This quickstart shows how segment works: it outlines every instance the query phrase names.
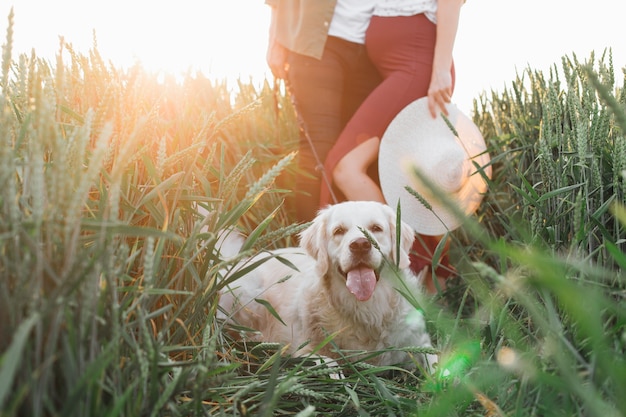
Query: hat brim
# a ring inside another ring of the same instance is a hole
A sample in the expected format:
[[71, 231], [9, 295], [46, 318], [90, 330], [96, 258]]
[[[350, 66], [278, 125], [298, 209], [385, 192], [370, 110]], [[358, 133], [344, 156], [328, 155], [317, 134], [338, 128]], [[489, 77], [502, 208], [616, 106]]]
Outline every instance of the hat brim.
[[[482, 135], [476, 125], [453, 104], [447, 105], [448, 114], [447, 119], [454, 128], [456, 135], [441, 114], [434, 118], [429, 113], [427, 97], [425, 97], [408, 104], [392, 121], [381, 139], [378, 164], [381, 188], [387, 203], [393, 207], [400, 202], [403, 220], [414, 228], [419, 234], [435, 236], [444, 234], [459, 227], [463, 221], [450, 207], [439, 200], [429, 187], [424, 184], [415, 173], [415, 169], [436, 183], [438, 174], [430, 162], [444, 158], [449, 154], [459, 152], [467, 169], [466, 177], [462, 185], [454, 191], [444, 193], [466, 216], [474, 213], [480, 204], [487, 187], [484, 176], [491, 177], [490, 158]], [[428, 208], [406, 189], [408, 187], [415, 191], [427, 201], [432, 208]], [[477, 169], [475, 164], [482, 170], [482, 174]]]

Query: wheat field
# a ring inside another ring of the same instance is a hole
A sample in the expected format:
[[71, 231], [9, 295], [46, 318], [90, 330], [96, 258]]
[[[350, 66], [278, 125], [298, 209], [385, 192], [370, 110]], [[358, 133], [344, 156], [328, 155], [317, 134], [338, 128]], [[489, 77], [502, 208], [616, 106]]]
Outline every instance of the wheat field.
[[243, 256], [267, 248], [292, 244], [303, 225], [295, 224], [292, 205], [297, 195], [293, 188], [299, 127], [291, 103], [282, 86], [267, 82], [260, 88], [241, 82], [235, 92], [196, 73], [180, 79], [156, 76], [138, 66], [122, 71], [93, 49], [83, 53], [61, 43], [56, 62], [47, 62], [34, 55], [12, 56], [12, 15], [3, 49], [0, 88], [0, 416], [282, 416], [626, 416], [626, 319], [625, 246], [626, 98], [623, 72], [614, 71], [610, 50], [584, 60], [566, 56], [546, 74], [527, 68], [502, 92], [493, 91], [475, 98], [473, 116], [488, 144], [493, 175], [480, 211], [447, 237], [460, 278], [421, 307], [450, 376], [420, 374], [358, 362], [348, 367], [344, 381], [331, 378], [334, 370], [302, 358], [290, 358], [275, 344], [249, 344], [236, 341], [216, 317], [218, 292], [224, 284], [218, 272], [235, 261], [222, 259], [216, 247], [217, 231], [236, 226], [249, 236]]

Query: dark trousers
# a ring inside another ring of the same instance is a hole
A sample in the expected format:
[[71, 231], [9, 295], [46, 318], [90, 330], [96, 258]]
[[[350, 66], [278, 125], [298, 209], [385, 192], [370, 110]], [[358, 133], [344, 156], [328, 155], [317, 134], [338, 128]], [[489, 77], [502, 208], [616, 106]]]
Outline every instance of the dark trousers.
[[[333, 37], [329, 37], [321, 60], [293, 53], [289, 55], [288, 62], [288, 87], [301, 123], [301, 133], [298, 157], [298, 175], [296, 179], [295, 202], [296, 215], [299, 222], [307, 222], [313, 219], [320, 208], [319, 192], [321, 183], [324, 179], [323, 166], [327, 155], [348, 121], [362, 102], [380, 81], [380, 77], [367, 56], [364, 46]], [[331, 173], [326, 173], [329, 181]]]

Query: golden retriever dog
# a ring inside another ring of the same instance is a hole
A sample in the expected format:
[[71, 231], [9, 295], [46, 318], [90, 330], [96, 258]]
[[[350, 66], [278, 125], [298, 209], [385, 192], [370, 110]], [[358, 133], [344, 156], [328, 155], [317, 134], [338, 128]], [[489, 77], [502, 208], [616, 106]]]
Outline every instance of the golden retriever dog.
[[[396, 244], [396, 214], [390, 207], [380, 203], [359, 201], [336, 204], [321, 210], [311, 224], [300, 236], [300, 248], [285, 248], [257, 255], [235, 267], [244, 268], [264, 258], [264, 262], [226, 287], [220, 297], [221, 317], [259, 332], [252, 336], [257, 341], [288, 343], [288, 350], [299, 357], [312, 353], [334, 359], [341, 358], [335, 347], [345, 351], [386, 351], [367, 360], [374, 365], [398, 365], [411, 369], [418, 363], [430, 371], [437, 355], [412, 354], [387, 348], [432, 347], [422, 314], [398, 291], [418, 293], [419, 279], [410, 272], [408, 253], [414, 238], [414, 231], [404, 222], [400, 223], [399, 245]], [[329, 335], [333, 335], [332, 343], [319, 347]]]

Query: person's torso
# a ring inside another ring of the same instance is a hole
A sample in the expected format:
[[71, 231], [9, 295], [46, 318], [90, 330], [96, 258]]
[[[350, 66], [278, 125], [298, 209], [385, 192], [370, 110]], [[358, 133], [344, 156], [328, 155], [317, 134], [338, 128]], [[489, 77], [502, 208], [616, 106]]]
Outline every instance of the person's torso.
[[277, 41], [290, 50], [296, 53], [320, 59], [322, 55], [327, 37], [331, 35], [352, 42], [363, 44], [365, 40], [365, 35], [374, 7], [376, 0], [279, 0], [277, 4], [277, 29], [276, 33]]

